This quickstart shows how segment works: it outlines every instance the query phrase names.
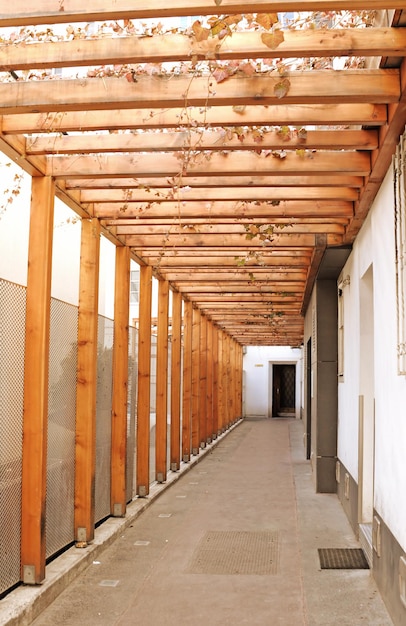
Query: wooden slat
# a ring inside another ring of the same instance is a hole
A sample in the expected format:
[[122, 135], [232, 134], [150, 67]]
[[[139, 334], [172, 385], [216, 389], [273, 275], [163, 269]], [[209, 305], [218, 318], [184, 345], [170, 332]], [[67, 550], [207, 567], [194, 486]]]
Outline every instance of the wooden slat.
[[191, 420], [192, 410], [192, 348], [193, 322], [193, 310], [191, 301], [185, 301], [184, 306], [184, 316], [183, 320], [184, 336], [183, 369], [182, 426], [182, 459], [185, 463], [190, 461], [192, 449], [192, 424]]
[[[288, 154], [286, 158], [275, 158], [244, 152], [235, 152], [230, 155], [215, 154], [209, 159], [203, 159], [192, 162], [186, 167], [187, 173], [212, 176], [222, 175], [235, 176], [244, 175], [253, 170], [259, 173], [271, 175], [328, 175], [329, 173], [354, 176], [364, 176], [370, 173], [370, 156], [368, 152], [337, 152], [332, 151], [315, 153], [311, 158], [302, 157], [294, 152]], [[182, 165], [176, 157], [169, 154], [160, 154], [159, 157], [153, 154], [127, 156], [119, 154], [114, 156], [106, 154], [70, 157], [58, 156], [49, 157], [46, 173], [62, 180], [70, 177], [125, 176], [140, 176], [144, 175], [159, 176], [179, 176], [182, 172]], [[155, 198], [150, 196], [147, 201], [153, 202]]]
[[295, 149], [304, 150], [372, 150], [378, 148], [378, 133], [374, 130], [347, 130], [309, 130], [304, 137], [293, 132], [291, 138], [287, 137], [281, 132], [258, 132], [247, 131], [242, 138], [235, 133], [224, 131], [211, 131], [193, 130], [180, 132], [143, 134], [125, 133], [107, 135], [81, 135], [39, 136], [26, 139], [26, 155], [90, 153], [127, 152], [180, 152], [186, 150], [202, 151], [237, 150], [250, 150], [259, 151]]
[[[147, 190], [135, 190], [129, 195], [117, 190], [81, 191], [81, 200], [85, 203], [93, 203], [94, 216], [107, 219], [111, 210], [114, 217], [124, 220], [133, 217], [140, 217], [152, 218], [164, 215], [168, 217], [197, 216], [227, 216], [234, 211], [237, 216], [261, 215], [265, 216], [266, 209], [273, 215], [286, 215], [285, 209], [294, 208], [299, 213], [314, 208], [309, 214], [314, 214], [317, 208], [328, 210], [337, 205], [338, 210], [344, 208], [349, 210], [350, 202], [358, 200], [360, 192], [354, 188], [334, 187], [327, 187], [324, 182], [330, 179], [319, 173], [320, 185], [296, 188], [292, 186], [241, 188], [234, 186], [215, 189], [189, 189], [184, 180], [185, 188], [174, 195], [153, 189]], [[248, 160], [248, 168], [262, 165], [262, 160], [253, 158]], [[353, 160], [352, 167], [368, 167], [362, 160]], [[291, 176], [286, 166], [286, 174], [285, 179]], [[272, 171], [268, 174], [272, 179]], [[345, 181], [345, 173], [341, 176]], [[229, 174], [229, 180], [234, 177]], [[323, 167], [327, 168], [327, 161]]]
[[[200, 107], [229, 105], [236, 106], [280, 104], [280, 99], [275, 91], [280, 83], [280, 77], [264, 76], [246, 77], [233, 77], [216, 85], [208, 96], [211, 78], [202, 77], [187, 77], [172, 75], [171, 79], [141, 76], [132, 84], [124, 78], [86, 79], [81, 80], [79, 89], [76, 80], [40, 81], [0, 84], [0, 114], [16, 114], [45, 112], [51, 110], [56, 112], [123, 108], [132, 108], [135, 100], [139, 108], [162, 107], [179, 107], [179, 97], [185, 94], [187, 105]], [[333, 104], [338, 100], [348, 103], [395, 103], [399, 97], [399, 73], [397, 69], [382, 70], [358, 70], [293, 72], [289, 75], [290, 89], [283, 99], [285, 104]]]
[[[116, 0], [113, 6], [108, 6], [101, 0], [95, 0], [90, 7], [86, 8], [80, 0], [64, 0], [62, 12], [59, 4], [49, 0], [42, 0], [41, 5], [34, 10], [21, 0], [17, 4], [2, 6], [0, 16], [0, 26], [10, 26], [63, 23], [78, 21], [100, 21], [166, 17], [176, 17], [194, 15], [199, 16], [216, 14], [218, 8], [211, 2], [203, 0], [173, 0], [169, 3], [162, 0], [155, 0], [151, 2], [141, 1], [135, 6], [131, 0]], [[403, 8], [400, 0], [331, 0], [305, 0], [301, 5], [300, 10], [304, 12], [309, 11], [338, 11], [343, 9], [354, 10], [392, 9]], [[250, 12], [271, 13], [297, 10], [297, 4], [292, 0], [275, 0], [270, 2], [266, 0], [257, 0], [250, 3]], [[237, 14], [246, 12], [247, 4], [233, 0], [221, 0], [221, 14]]]
[[112, 516], [124, 516], [126, 511], [126, 473], [127, 451], [127, 414], [128, 392], [128, 357], [129, 331], [128, 318], [130, 294], [130, 250], [125, 247], [116, 247], [114, 308], [113, 374], [112, 409], [111, 454], [111, 487], [110, 491], [111, 511]]
[[168, 403], [167, 399], [168, 383], [168, 321], [169, 299], [169, 283], [165, 280], [160, 280], [158, 287], [158, 320], [157, 343], [156, 397], [156, 426], [155, 463], [156, 480], [161, 483], [166, 481], [167, 475], [167, 409]]
[[221, 127], [290, 125], [295, 126], [320, 125], [341, 126], [350, 125], [383, 126], [387, 121], [386, 105], [373, 103], [352, 103], [340, 102], [336, 103], [307, 105], [295, 104], [288, 106], [279, 102], [270, 108], [266, 106], [248, 106], [242, 110], [233, 110], [232, 106], [217, 106], [209, 109], [196, 107], [165, 109], [151, 107], [148, 111], [141, 109], [109, 109], [89, 112], [85, 111], [59, 113], [51, 110], [41, 113], [14, 115], [4, 115], [2, 119], [2, 132], [6, 134], [79, 132], [99, 130], [138, 129], [160, 129], [202, 126]]
[[[354, 208], [352, 202], [358, 200], [359, 194], [354, 190], [341, 190], [332, 188], [330, 192], [325, 193], [323, 189], [306, 190], [299, 199], [283, 199], [283, 195], [300, 196], [300, 190], [289, 192], [287, 189], [284, 195], [284, 189], [264, 191], [258, 190], [242, 191], [239, 200], [237, 190], [219, 191], [215, 194], [209, 192], [206, 201], [198, 199], [194, 201], [166, 201], [147, 204], [137, 203], [97, 203], [93, 205], [94, 216], [107, 221], [118, 220], [111, 225], [117, 225], [133, 218], [146, 219], [164, 218], [181, 221], [190, 218], [202, 217], [208, 220], [233, 217], [250, 219], [272, 217], [286, 218], [315, 217], [329, 217], [333, 213], [338, 216], [352, 216]], [[218, 196], [218, 200], [209, 199], [213, 195]], [[233, 195], [236, 200], [226, 200]], [[341, 199], [347, 195], [347, 200]], [[328, 199], [322, 199], [324, 195]], [[222, 194], [224, 198], [220, 200]]]
[[[148, 236], [138, 235], [130, 235], [125, 238], [127, 245], [136, 248], [143, 248], [154, 247], [164, 251], [166, 245], [178, 248], [184, 246], [197, 247], [206, 246], [215, 248], [232, 246], [238, 248], [254, 250], [257, 248], [260, 250], [264, 247], [261, 241], [247, 241], [245, 234], [221, 235], [210, 235], [188, 234], [187, 239], [182, 235], [171, 235], [167, 238], [160, 235], [149, 234]], [[314, 246], [314, 234], [275, 234], [272, 238], [272, 246], [289, 246], [293, 247], [300, 246]], [[329, 245], [341, 245], [343, 240], [341, 235], [332, 234], [328, 236]]]
[[24, 374], [24, 389], [21, 510], [21, 580], [27, 584], [39, 584], [45, 579], [45, 560], [46, 548], [45, 525], [47, 458], [48, 388], [49, 342], [51, 283], [54, 200], [54, 181], [46, 177], [32, 180], [26, 310]]
[[189, 61], [192, 56], [196, 59], [216, 58], [229, 60], [261, 58], [265, 53], [268, 58], [296, 58], [332, 56], [378, 56], [387, 55], [401, 57], [406, 55], [406, 29], [393, 28], [341, 29], [338, 37], [336, 30], [316, 29], [284, 31], [284, 39], [276, 48], [265, 48], [260, 32], [235, 32], [224, 41], [215, 36], [200, 42], [187, 35], [177, 34], [155, 35], [150, 37], [140, 36], [47, 42], [16, 46], [0, 45], [0, 71], [8, 71], [96, 65], [108, 65]]
[[79, 297], [77, 385], [76, 400], [75, 490], [74, 527], [74, 534], [76, 542], [91, 542], [94, 537], [95, 511], [95, 475], [96, 419], [97, 368], [98, 293], [99, 289], [100, 226], [97, 219], [82, 221]]
[[148, 495], [150, 482], [149, 473], [150, 445], [150, 383], [151, 361], [151, 314], [152, 292], [152, 268], [148, 266], [140, 266], [140, 293], [139, 316], [138, 349], [138, 384], [137, 391], [138, 395], [137, 410], [137, 495], [144, 497]]
[[180, 430], [181, 402], [181, 387], [182, 331], [182, 298], [179, 292], [174, 291], [172, 294], [172, 325], [171, 348], [171, 403], [170, 442], [170, 467], [172, 471], [177, 471], [180, 467], [181, 455], [180, 440], [181, 434]]

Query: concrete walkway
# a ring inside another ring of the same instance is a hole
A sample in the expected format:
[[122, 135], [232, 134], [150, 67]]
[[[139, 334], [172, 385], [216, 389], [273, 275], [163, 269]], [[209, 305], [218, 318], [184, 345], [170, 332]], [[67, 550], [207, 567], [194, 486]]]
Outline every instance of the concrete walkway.
[[320, 570], [317, 548], [350, 548], [359, 546], [335, 495], [315, 494], [311, 481], [310, 463], [303, 458], [301, 421], [286, 419], [245, 419], [206, 453], [194, 467], [166, 489], [127, 526], [123, 525], [119, 535], [109, 546], [92, 555], [90, 563], [52, 603], [31, 623], [37, 626], [177, 626], [181, 624], [188, 626], [330, 626], [384, 626], [392, 624], [368, 570]]

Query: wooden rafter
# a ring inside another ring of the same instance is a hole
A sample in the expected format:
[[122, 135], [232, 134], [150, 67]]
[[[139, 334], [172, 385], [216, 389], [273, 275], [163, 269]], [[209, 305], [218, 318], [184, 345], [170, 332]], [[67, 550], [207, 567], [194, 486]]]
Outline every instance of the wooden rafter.
[[[91, 218], [111, 241], [126, 247], [144, 268], [144, 277], [154, 273], [186, 303], [190, 342], [196, 347], [198, 318], [202, 344], [217, 333], [219, 353], [232, 360], [227, 334], [242, 344], [271, 345], [300, 345], [303, 335], [303, 318], [325, 249], [353, 243], [387, 170], [406, 117], [406, 30], [400, 26], [401, 5], [383, 0], [305, 0], [299, 10], [324, 12], [344, 10], [388, 11], [398, 9], [393, 20], [379, 20], [383, 27], [287, 29], [277, 46], [267, 46], [259, 30], [236, 31], [221, 39], [212, 34], [198, 42], [190, 30], [147, 36], [75, 37], [70, 41], [46, 41], [0, 44], [0, 71], [11, 77], [0, 84], [0, 149], [34, 177], [52, 177], [57, 195], [81, 217]], [[0, 8], [0, 27], [141, 19], [192, 16], [190, 23], [202, 16], [244, 14], [247, 4], [233, 0], [154, 0], [147, 2], [93, 0], [87, 9], [80, 0], [43, 0], [37, 3], [20, 0]], [[250, 2], [250, 12], [264, 14], [298, 10], [293, 0], [273, 1]], [[311, 58], [303, 71], [274, 70], [271, 61], [280, 63]], [[99, 77], [74, 78], [78, 67], [112, 67], [115, 75], [94, 71]], [[342, 70], [310, 69], [320, 58], [342, 58]], [[215, 67], [234, 62], [233, 76], [216, 81]], [[156, 69], [160, 63], [182, 64], [182, 71]], [[25, 78], [32, 71], [49, 73], [43, 81]], [[240, 62], [256, 65], [262, 70], [246, 74]], [[198, 432], [189, 433], [186, 419], [184, 437], [198, 437]], [[368, 57], [363, 68], [354, 57]], [[227, 385], [221, 369], [219, 385]], [[206, 425], [202, 422], [199, 430], [205, 436]], [[192, 373], [196, 390], [196, 363]], [[184, 445], [183, 456], [191, 453]], [[51, 74], [56, 69], [63, 77]]]

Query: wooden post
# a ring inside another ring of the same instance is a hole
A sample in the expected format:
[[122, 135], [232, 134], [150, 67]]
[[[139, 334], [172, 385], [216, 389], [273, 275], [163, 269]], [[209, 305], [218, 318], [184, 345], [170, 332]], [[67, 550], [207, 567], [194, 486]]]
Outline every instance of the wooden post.
[[138, 386], [137, 419], [137, 494], [142, 497], [147, 496], [149, 492], [150, 428], [150, 384], [151, 362], [151, 314], [152, 292], [152, 266], [140, 266], [140, 299], [139, 322], [138, 353]]
[[213, 426], [212, 435], [213, 439], [216, 439], [219, 433], [219, 401], [218, 397], [219, 391], [219, 340], [220, 332], [218, 328], [214, 326], [213, 333], [212, 353], [213, 369], [213, 396], [212, 400], [213, 414]]
[[207, 329], [208, 321], [206, 316], [201, 315], [200, 320], [200, 347], [199, 370], [199, 431], [200, 447], [205, 448], [207, 441]]
[[192, 325], [192, 408], [191, 412], [192, 430], [192, 455], [199, 455], [200, 441], [199, 405], [199, 396], [200, 386], [199, 382], [200, 364], [200, 337], [201, 315], [198, 309], [194, 308], [193, 310]]
[[160, 280], [158, 288], [158, 320], [157, 353], [156, 403], [156, 434], [155, 461], [156, 481], [160, 483], [165, 482], [167, 477], [167, 412], [168, 404], [167, 400], [168, 376], [168, 317], [169, 295], [169, 283], [165, 280]]
[[206, 425], [206, 440], [209, 445], [213, 438], [213, 323], [208, 320], [207, 329], [207, 374], [206, 397], [206, 410], [207, 414]]
[[76, 396], [76, 434], [75, 457], [75, 493], [74, 534], [76, 542], [88, 542], [94, 539], [95, 509], [95, 467], [96, 421], [97, 363], [98, 296], [99, 284], [100, 227], [97, 219], [82, 220], [79, 296], [77, 385]]
[[218, 433], [219, 435], [224, 432], [225, 414], [225, 404], [224, 377], [223, 373], [224, 367], [224, 356], [225, 348], [224, 350], [225, 342], [224, 337], [224, 333], [222, 330], [219, 332], [218, 343], [218, 376], [217, 393], [218, 427]]
[[181, 397], [181, 366], [182, 332], [182, 300], [180, 292], [172, 292], [172, 331], [171, 354], [171, 406], [170, 443], [170, 466], [172, 471], [177, 471], [180, 467], [180, 431]]
[[115, 283], [114, 328], [113, 363], [112, 421], [111, 448], [111, 514], [116, 517], [124, 516], [126, 511], [126, 473], [127, 451], [127, 414], [128, 392], [128, 355], [129, 333], [129, 305], [130, 283], [130, 250], [126, 247], [116, 247]]
[[32, 186], [26, 312], [23, 430], [22, 469], [21, 553], [21, 578], [25, 584], [39, 584], [45, 579], [46, 538], [45, 533], [47, 454], [49, 337], [54, 203], [54, 181], [51, 177], [32, 178]]
[[184, 462], [190, 461], [191, 451], [191, 408], [192, 404], [191, 400], [192, 388], [191, 384], [192, 366], [192, 326], [193, 308], [191, 302], [186, 301], [184, 307], [184, 344], [183, 367], [183, 391], [182, 430], [182, 458]]

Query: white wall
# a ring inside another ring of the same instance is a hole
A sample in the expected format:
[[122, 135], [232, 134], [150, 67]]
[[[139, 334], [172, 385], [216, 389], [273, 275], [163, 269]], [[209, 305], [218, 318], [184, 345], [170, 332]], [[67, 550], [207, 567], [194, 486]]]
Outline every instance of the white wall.
[[302, 378], [302, 350], [285, 346], [272, 347], [260, 346], [247, 346], [243, 361], [244, 379], [245, 392], [244, 399], [244, 416], [262, 416], [266, 417], [270, 416], [270, 409], [272, 382], [271, 376], [272, 364], [283, 363], [292, 363], [296, 364], [296, 417], [300, 417], [300, 410], [303, 405], [301, 384]]
[[[406, 548], [406, 469], [405, 462], [406, 440], [406, 377], [397, 375], [396, 299], [395, 266], [393, 177], [390, 170], [366, 221], [354, 244], [352, 252], [342, 272], [342, 278], [349, 278], [350, 283], [343, 288], [344, 306], [344, 375], [338, 390], [339, 415], [338, 420], [338, 456], [357, 482], [358, 478], [358, 396], [368, 392], [368, 385], [361, 374], [366, 359], [373, 355], [373, 385], [375, 400], [375, 449], [374, 506], [404, 549]], [[373, 277], [373, 346], [361, 344], [361, 333], [366, 320], [361, 318], [360, 309], [362, 276], [372, 267]]]

